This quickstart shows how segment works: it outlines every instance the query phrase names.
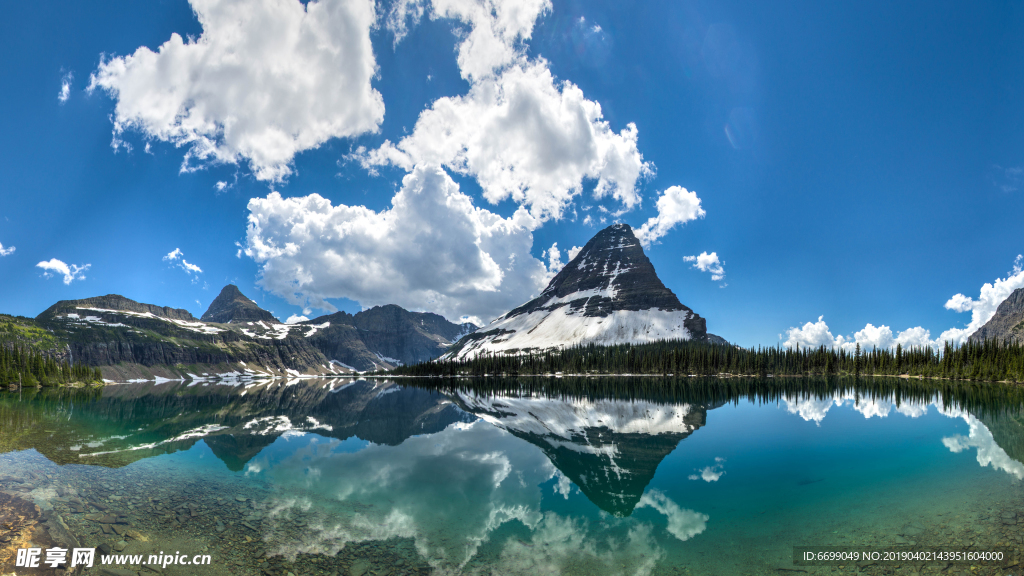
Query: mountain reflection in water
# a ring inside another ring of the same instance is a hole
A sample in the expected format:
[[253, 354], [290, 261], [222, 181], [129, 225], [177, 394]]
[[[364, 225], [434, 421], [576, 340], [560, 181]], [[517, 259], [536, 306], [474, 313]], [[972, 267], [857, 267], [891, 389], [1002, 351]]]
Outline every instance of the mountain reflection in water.
[[[758, 475], [753, 442], [774, 430], [735, 430], [736, 440], [701, 444], [730, 410], [743, 404], [781, 409], [786, 421], [822, 430], [832, 412], [870, 420], [942, 414], [940, 445], [947, 457], [973, 453], [979, 465], [1024, 479], [1024, 429], [1018, 388], [884, 380], [729, 380], [628, 378], [566, 379], [417, 380], [399, 383], [382, 379], [271, 381], [241, 386], [200, 383], [128, 384], [93, 390], [46, 389], [0, 394], [0, 456], [33, 449], [56, 465], [76, 464], [115, 470], [176, 455], [194, 460], [208, 449], [255, 498], [246, 525], [259, 529], [258, 552], [274, 555], [335, 554], [356, 543], [409, 539], [417, 557], [437, 571], [485, 572], [500, 565], [505, 573], [569, 572], [649, 574], [660, 561], [678, 562], [689, 546], [715, 545], [708, 526], [748, 526], [784, 522], [786, 509], [773, 518], [749, 512], [742, 485]], [[794, 474], [789, 485], [757, 488], [776, 494], [795, 489], [822, 499], [843, 482], [833, 469], [789, 464]], [[801, 429], [802, 438], [843, 433]], [[917, 451], [936, 459], [931, 439]], [[762, 470], [766, 479], [786, 472], [781, 463], [779, 470]], [[0, 462], [0, 485], [12, 468]], [[764, 562], [761, 551], [742, 562]], [[50, 493], [23, 487], [21, 495]], [[724, 501], [715, 490], [732, 490]], [[854, 421], [843, 425], [868, 430]], [[711, 436], [732, 432], [720, 427]]]

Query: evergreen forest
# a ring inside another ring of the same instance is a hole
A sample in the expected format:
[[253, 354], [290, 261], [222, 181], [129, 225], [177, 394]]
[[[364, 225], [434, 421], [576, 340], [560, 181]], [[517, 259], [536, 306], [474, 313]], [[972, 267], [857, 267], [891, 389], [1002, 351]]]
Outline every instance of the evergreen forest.
[[584, 375], [617, 374], [672, 375], [796, 376], [831, 375], [902, 376], [960, 380], [1024, 382], [1024, 344], [992, 341], [969, 342], [956, 346], [947, 343], [941, 352], [929, 347], [861, 350], [859, 344], [852, 350], [831, 348], [771, 347], [743, 348], [738, 346], [675, 340], [650, 343], [605, 346], [584, 345], [539, 353], [506, 353], [483, 355], [468, 360], [439, 360], [394, 368], [387, 374], [414, 376], [457, 376], [565, 374]]

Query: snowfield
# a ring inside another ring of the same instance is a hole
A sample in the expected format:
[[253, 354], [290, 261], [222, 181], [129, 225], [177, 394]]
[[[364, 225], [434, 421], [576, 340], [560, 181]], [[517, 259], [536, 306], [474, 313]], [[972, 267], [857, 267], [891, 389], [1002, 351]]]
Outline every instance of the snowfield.
[[495, 330], [516, 332], [514, 334], [500, 333], [470, 343], [454, 353], [442, 356], [442, 360], [471, 358], [483, 354], [511, 351], [540, 351], [582, 344], [610, 345], [627, 343], [634, 344], [670, 339], [690, 339], [691, 335], [683, 323], [693, 315], [688, 311], [665, 311], [658, 309], [635, 311], [614, 311], [607, 317], [589, 317], [578, 314], [569, 313], [570, 306], [565, 305], [552, 310], [541, 310], [508, 318], [500, 318], [478, 332], [482, 335]]

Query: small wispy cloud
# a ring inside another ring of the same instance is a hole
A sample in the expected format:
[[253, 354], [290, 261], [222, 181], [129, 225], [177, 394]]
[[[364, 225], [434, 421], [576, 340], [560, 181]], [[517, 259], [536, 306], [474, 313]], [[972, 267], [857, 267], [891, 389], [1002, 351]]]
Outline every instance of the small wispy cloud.
[[48, 261], [39, 262], [36, 266], [43, 269], [45, 278], [49, 278], [56, 274], [62, 275], [64, 284], [68, 285], [75, 280], [85, 280], [84, 272], [90, 268], [92, 264], [76, 265], [73, 264], [69, 265], [60, 260], [54, 258]]
[[1024, 166], [1005, 167], [998, 165], [993, 165], [989, 172], [992, 183], [1002, 191], [1007, 193], [1017, 191], [1024, 183]]
[[178, 247], [174, 250], [163, 257], [162, 260], [171, 262], [173, 266], [176, 266], [182, 269], [187, 273], [193, 276], [193, 282], [195, 282], [197, 275], [203, 272], [201, 268], [198, 266], [188, 262], [184, 258], [183, 253]]
[[58, 94], [58, 99], [61, 104], [65, 103], [69, 99], [71, 91], [71, 83], [74, 77], [71, 71], [64, 73], [61, 80], [61, 88]]
[[7, 247], [9, 248], [4, 248], [3, 244], [1, 242], [0, 244], [0, 257], [5, 256], [12, 254], [15, 250], [16, 248], [13, 246]]
[[703, 480], [706, 482], [716, 482], [725, 474], [724, 467], [725, 458], [719, 457], [715, 457], [715, 465], [707, 466], [696, 471], [700, 474], [692, 474], [687, 477], [691, 480]]

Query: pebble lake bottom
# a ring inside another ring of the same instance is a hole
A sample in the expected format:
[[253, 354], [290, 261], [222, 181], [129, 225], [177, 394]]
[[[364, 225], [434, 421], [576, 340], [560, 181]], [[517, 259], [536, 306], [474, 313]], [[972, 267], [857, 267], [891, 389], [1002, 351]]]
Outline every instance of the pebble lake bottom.
[[[899, 381], [884, 389], [858, 390], [858, 383], [830, 383], [802, 393], [797, 379], [775, 397], [689, 393], [671, 397], [634, 394], [624, 397], [472, 387], [472, 383], [432, 390], [393, 381], [332, 379], [221, 384], [210, 382], [117, 385], [95, 390], [29, 390], [0, 393], [0, 574], [65, 574], [60, 569], [15, 567], [15, 550], [30, 546], [98, 547], [122, 555], [210, 554], [210, 566], [125, 564], [101, 569], [100, 560], [84, 574], [177, 576], [190, 574], [347, 575], [508, 574], [539, 575], [1018, 574], [1024, 527], [1024, 427], [1019, 404], [974, 386], [959, 400], [919, 385], [913, 394], [902, 394]], [[863, 561], [829, 566], [794, 565], [793, 546], [929, 549], [940, 546], [972, 551], [1008, 548], [1013, 558], [1002, 565]], [[647, 379], [647, 388], [665, 380]]]

